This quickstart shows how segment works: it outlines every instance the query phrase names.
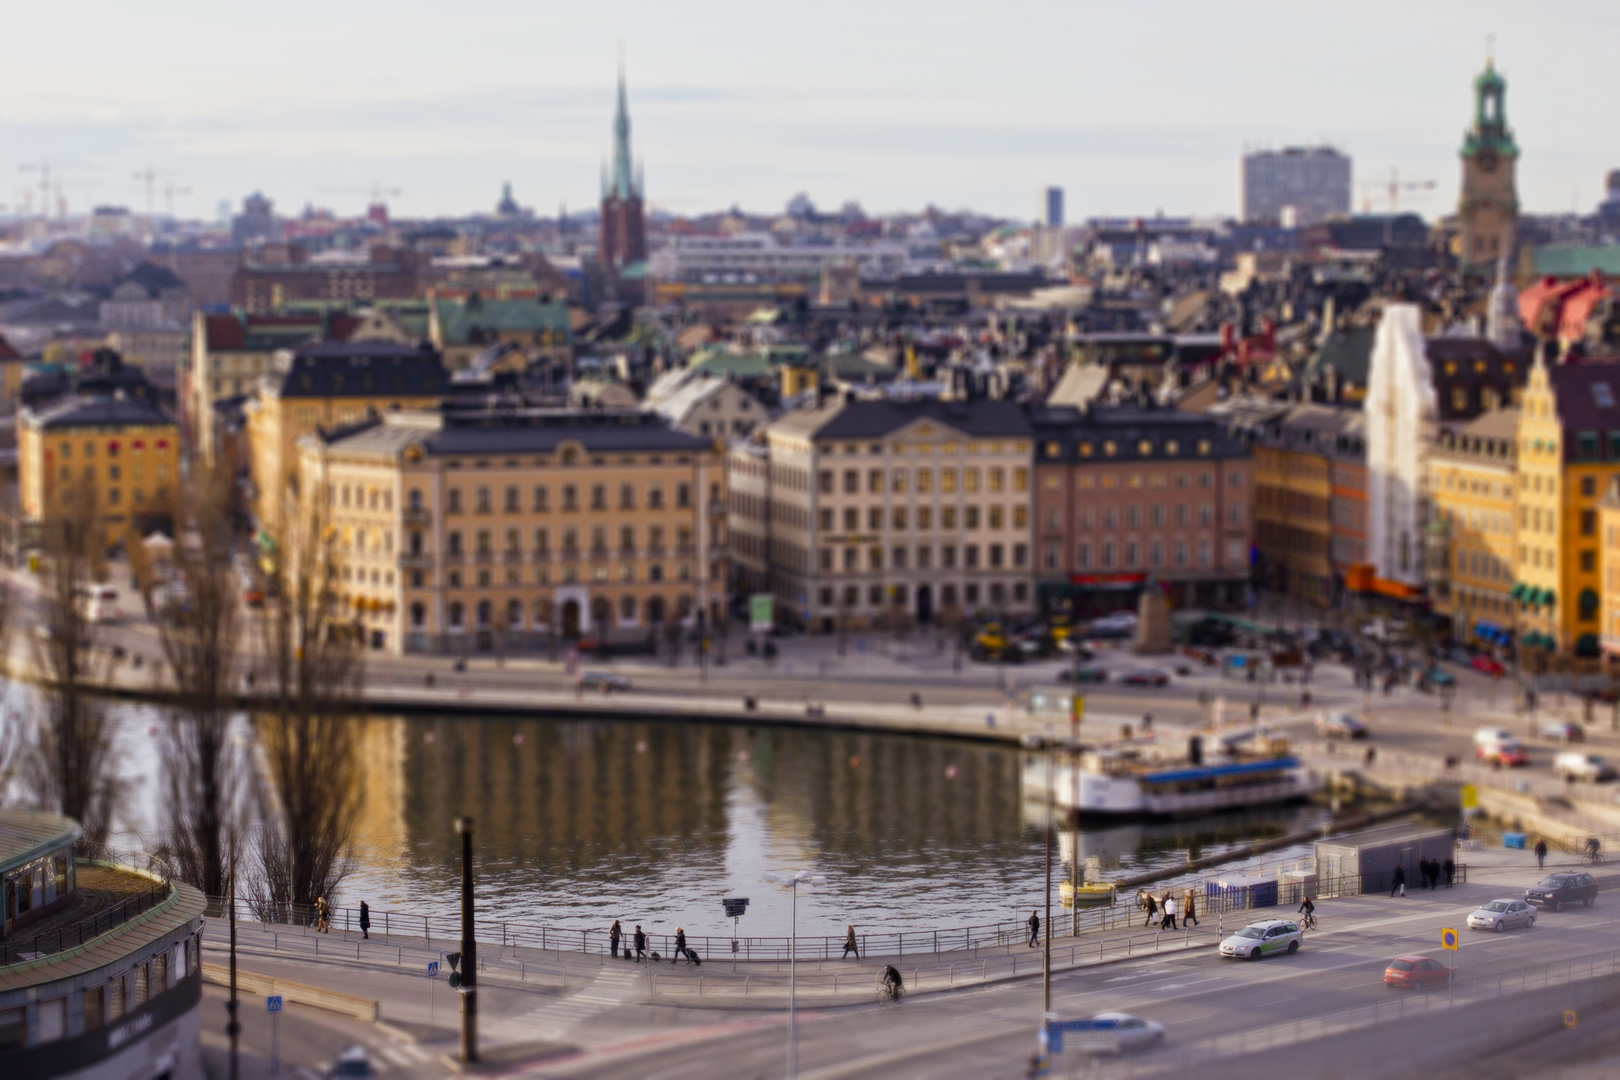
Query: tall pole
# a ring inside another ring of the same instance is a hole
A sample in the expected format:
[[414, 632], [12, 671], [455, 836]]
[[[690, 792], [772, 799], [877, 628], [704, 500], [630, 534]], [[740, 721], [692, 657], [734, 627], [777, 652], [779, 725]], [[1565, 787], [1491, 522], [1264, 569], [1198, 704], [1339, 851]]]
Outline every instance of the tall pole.
[[1050, 725], [1047, 730], [1046, 752], [1047, 776], [1047, 815], [1044, 864], [1045, 875], [1044, 890], [1045, 916], [1043, 962], [1043, 1006], [1042, 1029], [1046, 1028], [1047, 1018], [1051, 1011], [1051, 915], [1052, 863], [1051, 854], [1054, 826], [1055, 810], [1053, 764], [1053, 732]]
[[788, 1080], [796, 1080], [797, 1074], [796, 1049], [796, 902], [798, 881], [796, 877], [791, 883], [792, 909], [790, 928], [790, 1022], [788, 1064]]
[[237, 988], [237, 930], [235, 896], [234, 863], [233, 859], [228, 892], [230, 953], [229, 958], [229, 998], [227, 1005], [229, 1019], [226, 1030], [229, 1037], [229, 1080], [239, 1080], [239, 1039], [240, 1025], [238, 1017], [239, 1004]]
[[474, 1063], [479, 1060], [477, 1042], [477, 962], [474, 923], [472, 855], [472, 844], [474, 821], [470, 816], [457, 817], [455, 827], [462, 840], [461, 935], [462, 962], [463, 966], [461, 992], [461, 1022], [459, 1057], [463, 1063]]

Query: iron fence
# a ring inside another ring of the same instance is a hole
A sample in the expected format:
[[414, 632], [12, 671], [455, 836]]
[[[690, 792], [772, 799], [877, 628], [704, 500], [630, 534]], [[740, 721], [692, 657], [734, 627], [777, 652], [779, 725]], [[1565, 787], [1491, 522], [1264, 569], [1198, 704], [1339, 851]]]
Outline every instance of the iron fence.
[[168, 899], [173, 893], [169, 885], [155, 884], [117, 903], [23, 939], [7, 939], [0, 942], [0, 968], [78, 947], [127, 922]]

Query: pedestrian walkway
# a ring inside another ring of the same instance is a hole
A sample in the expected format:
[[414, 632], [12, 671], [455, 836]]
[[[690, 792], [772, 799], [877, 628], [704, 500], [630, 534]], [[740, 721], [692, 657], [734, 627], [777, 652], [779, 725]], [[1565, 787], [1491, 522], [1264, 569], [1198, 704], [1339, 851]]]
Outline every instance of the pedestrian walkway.
[[508, 1016], [484, 1026], [480, 1035], [494, 1045], [566, 1038], [578, 1027], [588, 1023], [601, 1014], [632, 1002], [647, 999], [649, 982], [644, 965], [609, 963], [584, 987], [571, 995], [542, 1004], [523, 1014]]

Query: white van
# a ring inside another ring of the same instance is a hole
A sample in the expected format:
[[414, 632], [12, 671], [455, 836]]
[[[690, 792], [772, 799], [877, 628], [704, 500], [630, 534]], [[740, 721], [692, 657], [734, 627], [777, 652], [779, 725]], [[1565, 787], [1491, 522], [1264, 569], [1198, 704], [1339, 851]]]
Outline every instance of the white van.
[[1513, 734], [1504, 728], [1491, 728], [1483, 727], [1476, 730], [1474, 737], [1474, 743], [1477, 748], [1515, 741]]
[[1597, 782], [1611, 778], [1615, 775], [1615, 771], [1602, 756], [1594, 753], [1578, 751], [1560, 752], [1556, 757], [1552, 766], [1554, 773], [1561, 777], [1590, 782]]
[[119, 602], [119, 590], [109, 585], [98, 585], [90, 587], [86, 607], [85, 617], [90, 624], [108, 623], [115, 621], [120, 617]]

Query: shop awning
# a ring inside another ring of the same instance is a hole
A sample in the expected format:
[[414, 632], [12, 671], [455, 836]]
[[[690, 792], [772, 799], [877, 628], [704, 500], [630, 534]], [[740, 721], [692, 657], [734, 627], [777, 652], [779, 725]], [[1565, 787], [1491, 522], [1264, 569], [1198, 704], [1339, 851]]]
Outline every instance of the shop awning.
[[1523, 601], [1528, 591], [1528, 586], [1524, 583], [1520, 582], [1515, 584], [1510, 592], [1510, 597], [1516, 601]]
[[1548, 606], [1552, 606], [1556, 604], [1556, 593], [1554, 589], [1542, 590], [1542, 596], [1541, 603]]

